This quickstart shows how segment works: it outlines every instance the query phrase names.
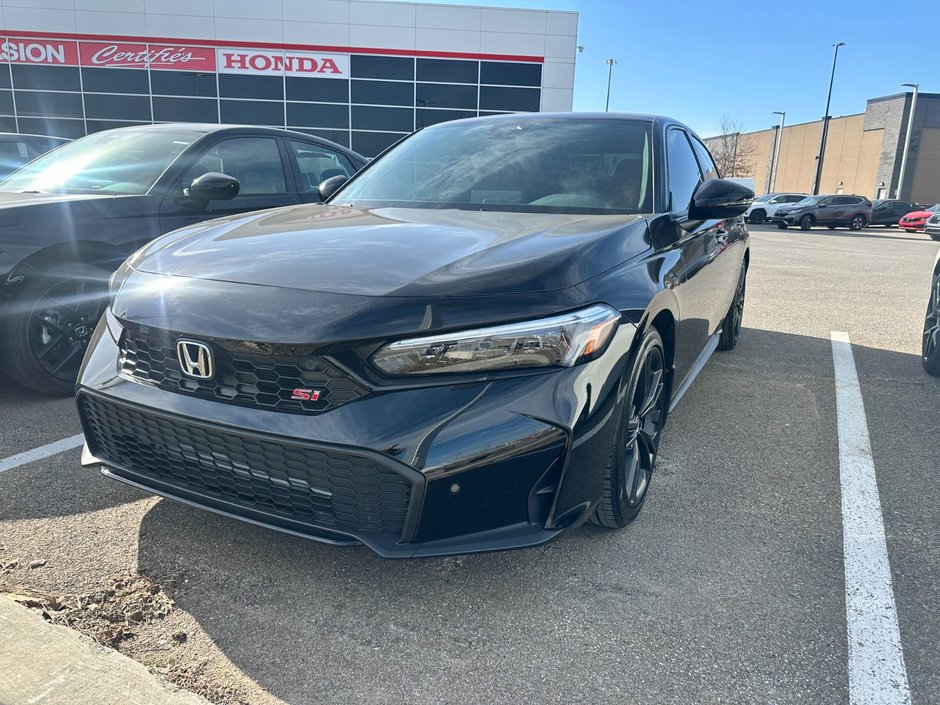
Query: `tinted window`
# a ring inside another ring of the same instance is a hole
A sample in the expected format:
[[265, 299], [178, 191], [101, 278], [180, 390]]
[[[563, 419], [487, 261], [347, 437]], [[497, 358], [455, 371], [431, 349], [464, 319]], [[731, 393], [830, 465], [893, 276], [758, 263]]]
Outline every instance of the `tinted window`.
[[352, 77], [368, 78], [414, 80], [414, 59], [399, 57], [354, 55], [350, 56]]
[[470, 109], [475, 110], [477, 106], [477, 87], [468, 85], [452, 85], [417, 83], [414, 104], [420, 107], [437, 107]]
[[0, 178], [4, 177], [18, 168], [30, 160], [30, 153], [25, 143], [20, 141], [8, 140], [2, 140], [0, 143]]
[[349, 80], [295, 77], [287, 76], [286, 81], [286, 92], [288, 100], [347, 103], [349, 99]]
[[676, 129], [670, 129], [667, 134], [668, 183], [671, 200], [670, 211], [683, 211], [687, 210], [695, 190], [702, 179], [699, 168], [690, 144], [683, 131]]
[[354, 131], [352, 134], [352, 149], [366, 157], [374, 157], [396, 142], [406, 135], [404, 133], [393, 134], [395, 133], [363, 132]]
[[141, 70], [86, 67], [82, 69], [82, 83], [84, 92], [122, 93], [132, 93], [146, 95], [151, 91], [147, 71]]
[[6, 90], [0, 90], [0, 113], [9, 114], [13, 114], [13, 102], [12, 91]]
[[153, 97], [152, 101], [153, 105], [153, 117], [155, 121], [162, 121], [209, 122], [214, 123], [218, 122], [218, 101], [206, 99]]
[[541, 64], [535, 63], [488, 62], [483, 61], [481, 65], [480, 82], [486, 84], [521, 86], [541, 86]]
[[710, 154], [705, 146], [701, 142], [692, 137], [692, 144], [700, 165], [701, 169], [704, 174], [706, 180], [709, 179], [719, 178], [718, 170]]
[[540, 105], [540, 90], [531, 88], [515, 88], [484, 86], [480, 87], [480, 110], [538, 112]]
[[476, 112], [470, 111], [446, 110], [422, 109], [416, 109], [416, 129], [426, 127], [443, 122], [459, 119], [471, 118], [476, 116]]
[[81, 87], [78, 67], [12, 64], [13, 84], [15, 88], [50, 90], [79, 91]]
[[784, 203], [795, 203], [802, 200], [806, 197], [802, 195], [792, 195], [784, 197]]
[[300, 192], [313, 192], [323, 180], [337, 176], [352, 176], [354, 169], [345, 156], [321, 146], [296, 140], [290, 140], [289, 144], [298, 164], [301, 177], [299, 188]]
[[345, 128], [349, 126], [349, 105], [301, 103], [287, 103], [287, 119], [289, 125], [293, 125], [314, 127]]
[[0, 69], [0, 88], [11, 88], [10, 74], [8, 70]]
[[349, 131], [345, 130], [312, 129], [300, 127], [291, 127], [290, 129], [303, 133], [317, 136], [346, 147], [348, 147], [350, 142]]
[[284, 170], [276, 139], [272, 137], [233, 137], [222, 141], [209, 148], [188, 171], [183, 183], [189, 183], [203, 173], [212, 172], [224, 173], [239, 180], [240, 184], [239, 197], [244, 196], [286, 193]]
[[[19, 117], [18, 122], [18, 130], [24, 133], [31, 133], [71, 138], [78, 138], [85, 134], [84, 122], [80, 119], [31, 118]], [[14, 131], [12, 117], [6, 131]]]
[[16, 108], [19, 115], [36, 116], [83, 117], [81, 93], [33, 92], [15, 91]]
[[156, 95], [175, 95], [197, 97], [213, 97], [217, 95], [216, 80], [216, 74], [172, 71], [151, 71], [151, 78], [152, 93]]
[[220, 73], [218, 77], [219, 87], [219, 95], [223, 97], [245, 98], [283, 100], [284, 86], [283, 77], [259, 76]]
[[128, 121], [89, 119], [85, 123], [87, 134], [123, 127], [129, 127], [150, 124], [149, 121]]
[[374, 81], [364, 81], [352, 80], [351, 94], [353, 103], [366, 103], [380, 105], [405, 105], [410, 106], [414, 104], [414, 83], [409, 83]]
[[10, 116], [2, 116], [0, 119], [0, 131], [9, 132], [16, 132], [16, 121], [14, 117]]
[[283, 102], [223, 100], [220, 103], [221, 122], [235, 124], [251, 124], [281, 126], [285, 125], [285, 108]]
[[95, 118], [145, 121], [149, 122], [151, 118], [150, 100], [148, 96], [89, 94], [84, 96], [85, 104], [85, 113], [88, 118]]
[[409, 132], [414, 129], [414, 109], [357, 106], [352, 106], [352, 125], [353, 129]]
[[417, 81], [426, 81], [456, 83], [477, 83], [479, 70], [477, 61], [466, 61], [431, 59], [417, 59]]

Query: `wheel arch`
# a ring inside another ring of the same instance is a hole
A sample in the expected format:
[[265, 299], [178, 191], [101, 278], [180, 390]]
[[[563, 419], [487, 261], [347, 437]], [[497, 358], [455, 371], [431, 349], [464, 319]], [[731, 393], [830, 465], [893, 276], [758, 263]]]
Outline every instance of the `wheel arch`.
[[637, 326], [639, 332], [631, 354], [631, 359], [635, 356], [637, 347], [650, 327], [654, 327], [662, 338], [664, 351], [666, 359], [665, 363], [669, 373], [669, 378], [667, 386], [667, 396], [671, 398], [675, 367], [675, 354], [677, 343], [677, 328], [676, 323], [679, 318], [679, 310], [678, 301], [672, 291], [662, 290], [653, 299], [641, 318]]

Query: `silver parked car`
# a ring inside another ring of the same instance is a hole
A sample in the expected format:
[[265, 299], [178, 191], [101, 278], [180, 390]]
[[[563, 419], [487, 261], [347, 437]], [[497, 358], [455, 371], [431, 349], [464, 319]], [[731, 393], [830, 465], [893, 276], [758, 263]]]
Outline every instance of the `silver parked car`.
[[754, 224], [760, 224], [770, 219], [776, 212], [780, 206], [797, 202], [806, 197], [806, 194], [794, 193], [770, 193], [757, 197], [753, 204], [744, 215], [747, 221]]

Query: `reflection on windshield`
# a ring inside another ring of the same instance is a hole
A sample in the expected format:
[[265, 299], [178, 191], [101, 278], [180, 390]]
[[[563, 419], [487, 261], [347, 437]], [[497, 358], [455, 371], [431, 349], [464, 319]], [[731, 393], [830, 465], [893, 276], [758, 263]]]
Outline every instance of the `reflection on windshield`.
[[639, 213], [652, 211], [649, 123], [629, 120], [609, 119], [520, 118], [514, 117], [460, 121], [422, 130], [399, 144], [336, 195], [334, 203], [363, 207], [396, 206], [558, 213]]
[[163, 172], [200, 133], [192, 130], [152, 129], [120, 129], [93, 134], [75, 141], [37, 159], [13, 174], [0, 184], [0, 191], [15, 192], [100, 192], [117, 195], [145, 194]]
[[814, 205], [820, 201], [825, 197], [820, 197], [808, 197], [801, 200], [793, 204], [794, 207], [800, 207]]

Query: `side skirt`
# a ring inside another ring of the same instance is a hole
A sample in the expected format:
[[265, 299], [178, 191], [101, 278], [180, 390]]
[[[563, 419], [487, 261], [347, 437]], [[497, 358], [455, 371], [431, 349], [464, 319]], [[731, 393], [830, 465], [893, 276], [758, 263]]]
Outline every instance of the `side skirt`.
[[682, 384], [673, 395], [671, 401], [669, 409], [671, 413], [697, 377], [717, 347], [719, 343], [721, 331], [720, 330], [711, 337], [703, 350], [695, 362]]

